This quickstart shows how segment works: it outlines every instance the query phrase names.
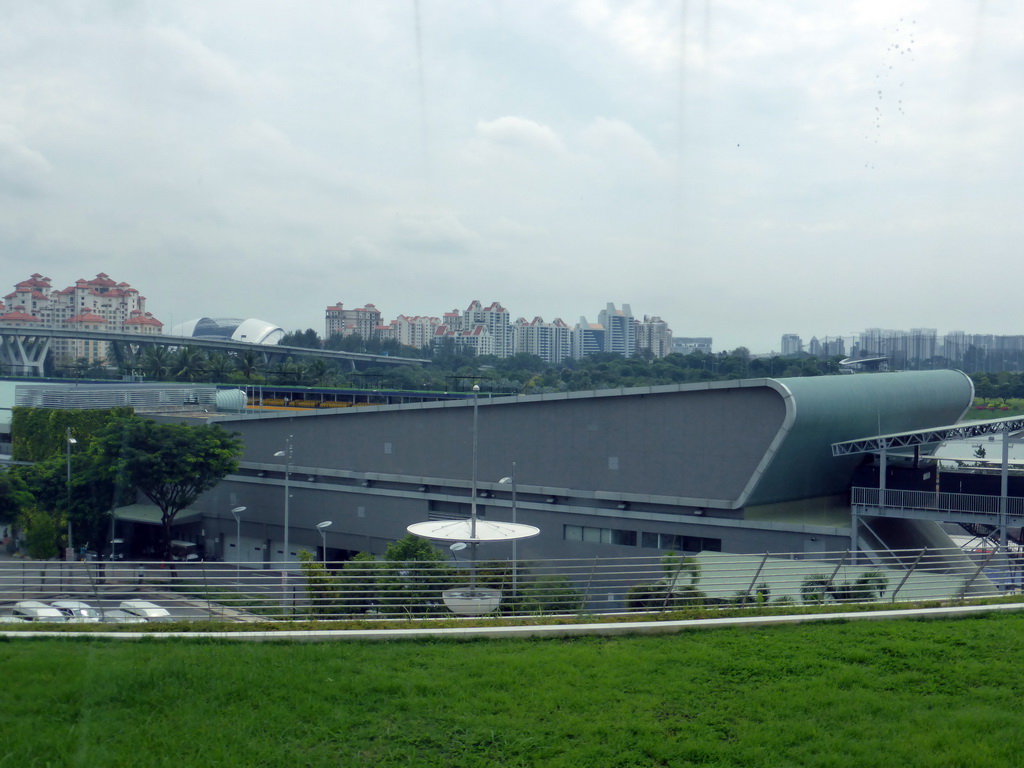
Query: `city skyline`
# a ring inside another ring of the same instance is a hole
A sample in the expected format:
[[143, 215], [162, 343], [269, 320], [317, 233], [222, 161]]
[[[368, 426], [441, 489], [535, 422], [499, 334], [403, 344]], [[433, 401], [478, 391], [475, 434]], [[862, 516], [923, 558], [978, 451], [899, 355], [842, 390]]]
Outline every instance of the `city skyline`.
[[[299, 7], [252, 1], [85, 5], [59, 1], [10, 4], [0, 36], [0, 250], [10, 260], [55, 275], [118, 274], [148, 288], [153, 308], [168, 327], [207, 314], [270, 317], [286, 329], [320, 327], [319, 310], [341, 297], [386, 302], [385, 310], [423, 315], [491, 294], [517, 313], [575, 320], [612, 300], [661, 316], [679, 336], [714, 336], [717, 349], [774, 350], [782, 333], [828, 326], [845, 336], [865, 321], [892, 329], [941, 324], [1007, 335], [1017, 331], [1015, 283], [1023, 163], [1016, 139], [1024, 119], [1024, 7], [1011, 4], [861, 0], [839, 7], [803, 0], [769, 4], [580, 0], [551, 4], [510, 4], [487, 0], [360, 4], [314, 0]], [[969, 280], [985, 287], [984, 301], [965, 301], [960, 287]]]
[[[579, 333], [581, 326], [608, 326], [617, 315], [625, 315], [635, 320], [638, 345], [654, 348], [658, 343], [648, 330], [646, 339], [641, 341], [642, 328], [666, 324], [672, 338], [678, 341], [712, 341], [713, 352], [728, 352], [744, 346], [754, 355], [776, 354], [786, 356], [804, 353], [826, 356], [856, 354], [867, 348], [870, 354], [887, 354], [889, 348], [903, 349], [908, 358], [926, 359], [933, 356], [945, 356], [958, 361], [971, 344], [982, 350], [1024, 351], [1024, 335], [979, 332], [975, 329], [937, 329], [916, 325], [908, 329], [883, 328], [876, 325], [865, 325], [864, 329], [846, 334], [817, 334], [783, 333], [770, 349], [760, 350], [743, 343], [729, 348], [713, 342], [714, 337], [696, 337], [675, 332], [660, 316], [642, 312], [639, 317], [633, 314], [629, 303], [617, 308], [613, 302], [607, 302], [603, 309], [588, 313], [597, 320], [593, 324], [581, 315], [579, 323], [569, 324], [560, 316], [547, 318], [527, 312], [514, 312], [496, 300], [485, 306], [477, 299], [471, 299], [464, 311], [454, 308], [420, 316], [397, 312], [391, 320], [372, 302], [345, 310], [341, 301], [325, 307], [326, 322], [294, 328], [279, 327], [286, 332], [313, 330], [324, 339], [344, 328], [341, 317], [360, 317], [355, 326], [350, 326], [344, 333], [356, 332], [365, 337], [391, 338], [411, 346], [427, 346], [437, 327], [443, 326], [460, 331], [471, 329], [476, 324], [494, 326], [493, 309], [510, 325], [509, 329], [494, 332], [497, 337], [510, 336], [498, 345], [499, 357], [527, 350], [513, 349], [514, 326], [539, 331], [541, 326], [562, 325], [566, 331]], [[136, 297], [128, 308], [117, 310], [127, 318], [129, 310], [139, 316], [131, 322], [145, 324], [148, 332], [159, 332], [164, 324], [145, 309], [147, 299], [128, 283], [115, 283], [104, 271], [89, 279], [79, 277], [63, 289], [56, 289], [51, 277], [36, 272], [13, 284], [14, 290], [0, 298], [0, 323], [14, 326], [31, 325], [34, 312], [43, 325], [52, 326], [56, 319], [50, 316], [57, 303], [46, 298], [68, 297], [84, 291], [92, 308], [101, 308], [105, 292], [111, 291], [110, 296]], [[430, 327], [413, 330], [418, 343], [403, 340], [394, 327], [397, 320], [410, 321], [431, 320]], [[114, 315], [95, 319], [102, 323], [119, 322]], [[610, 342], [609, 350], [620, 351], [621, 342]], [[60, 317], [71, 317], [75, 310], [58, 311]], [[75, 306], [85, 307], [85, 298], [74, 298]], [[205, 316], [226, 317], [223, 313], [212, 312]], [[274, 324], [274, 317], [260, 319]], [[954, 351], [944, 348], [953, 344]]]

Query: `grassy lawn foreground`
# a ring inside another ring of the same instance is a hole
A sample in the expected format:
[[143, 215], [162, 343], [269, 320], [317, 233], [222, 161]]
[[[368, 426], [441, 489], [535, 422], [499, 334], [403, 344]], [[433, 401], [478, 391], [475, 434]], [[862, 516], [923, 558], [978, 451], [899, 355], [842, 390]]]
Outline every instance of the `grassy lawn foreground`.
[[511, 640], [320, 644], [20, 639], [0, 643], [4, 683], [0, 697], [0, 768], [42, 766], [551, 766], [811, 765], [816, 766], [1000, 766], [1017, 765], [1024, 743], [1018, 711], [1024, 683], [1024, 615], [1015, 614], [956, 620], [870, 622], [695, 631], [677, 635], [563, 640]]

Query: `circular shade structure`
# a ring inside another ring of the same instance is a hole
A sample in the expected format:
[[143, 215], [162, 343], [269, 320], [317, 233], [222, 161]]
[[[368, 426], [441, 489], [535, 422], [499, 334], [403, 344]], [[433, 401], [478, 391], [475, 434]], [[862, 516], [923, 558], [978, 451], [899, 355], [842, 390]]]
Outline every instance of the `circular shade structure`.
[[525, 524], [488, 521], [477, 519], [475, 523], [475, 537], [473, 532], [471, 519], [420, 522], [409, 526], [407, 530], [414, 535], [428, 539], [444, 541], [476, 543], [511, 541], [537, 536], [540, 531], [537, 527]]

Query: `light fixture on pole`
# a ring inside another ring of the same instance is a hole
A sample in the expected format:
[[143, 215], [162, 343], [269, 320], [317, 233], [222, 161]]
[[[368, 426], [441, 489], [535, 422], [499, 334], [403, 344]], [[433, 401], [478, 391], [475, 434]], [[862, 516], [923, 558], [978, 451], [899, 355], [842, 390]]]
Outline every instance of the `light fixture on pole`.
[[284, 457], [286, 460], [284, 489], [285, 489], [284, 513], [284, 552], [285, 570], [289, 559], [289, 522], [290, 500], [290, 477], [293, 453], [293, 436], [289, 435], [286, 440], [286, 448], [282, 451], [278, 451], [273, 454], [276, 457]]
[[326, 569], [327, 558], [326, 555], [326, 529], [332, 525], [332, 521], [323, 521], [317, 524], [316, 527], [319, 531], [322, 539], [323, 557], [323, 564]]
[[241, 520], [240, 513], [244, 512], [247, 508], [246, 506], [238, 506], [230, 510], [236, 522], [236, 573], [240, 571], [241, 554], [240, 539], [240, 522]]
[[[517, 497], [516, 474], [516, 462], [512, 461], [512, 475], [500, 478], [499, 483], [504, 484], [511, 484], [512, 502], [511, 516], [513, 525], [517, 524]], [[517, 539], [512, 539], [512, 544], [513, 596], [517, 595]]]
[[473, 428], [470, 519], [428, 521], [407, 526], [407, 530], [415, 536], [437, 541], [453, 542], [450, 548], [454, 553], [468, 546], [470, 550], [470, 581], [468, 590], [458, 587], [442, 591], [445, 604], [453, 613], [460, 615], [481, 615], [496, 610], [501, 600], [501, 590], [488, 588], [476, 589], [475, 572], [476, 549], [480, 543], [489, 542], [508, 541], [537, 535], [540, 531], [534, 526], [477, 519], [478, 419], [478, 401], [479, 385], [473, 385]]
[[78, 443], [71, 433], [71, 427], [67, 427], [66, 432], [67, 475], [66, 485], [67, 495], [67, 541], [66, 560], [73, 560], [74, 556], [74, 547], [72, 537], [71, 506], [71, 447]]
[[[470, 536], [473, 541], [477, 538], [477, 489], [478, 467], [478, 397], [480, 389], [479, 384], [474, 384], [472, 389], [473, 393], [473, 416], [472, 449], [471, 496]], [[475, 576], [476, 542], [474, 541], [471, 546], [470, 590], [475, 589]]]

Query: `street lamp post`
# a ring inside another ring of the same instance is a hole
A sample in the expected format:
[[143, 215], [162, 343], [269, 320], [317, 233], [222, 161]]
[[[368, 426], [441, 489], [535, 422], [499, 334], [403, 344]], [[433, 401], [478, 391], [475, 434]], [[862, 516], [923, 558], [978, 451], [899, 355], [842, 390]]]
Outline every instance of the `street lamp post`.
[[[511, 516], [513, 525], [517, 523], [517, 498], [516, 475], [516, 464], [513, 460], [511, 475], [500, 479], [498, 483], [507, 484], [511, 484], [512, 502]], [[513, 596], [517, 595], [517, 539], [512, 539], [513, 583]]]
[[274, 452], [274, 457], [286, 457], [285, 480], [284, 487], [285, 491], [284, 510], [284, 554], [285, 568], [286, 570], [289, 558], [289, 522], [290, 500], [290, 475], [293, 453], [293, 436], [289, 435], [286, 440], [286, 450]]
[[317, 524], [316, 527], [320, 533], [322, 539], [323, 561], [324, 568], [326, 569], [327, 559], [326, 554], [326, 529], [332, 525], [332, 521], [323, 521]]
[[230, 510], [236, 522], [236, 574], [240, 572], [241, 553], [240, 542], [240, 513], [244, 512], [247, 508], [246, 506], [238, 506]]
[[473, 420], [472, 451], [470, 536], [473, 541], [471, 545], [470, 590], [475, 590], [475, 570], [477, 527], [477, 502], [478, 454], [478, 397], [480, 389], [478, 384], [473, 385]]
[[65, 559], [72, 560], [74, 556], [74, 549], [72, 537], [71, 506], [71, 446], [77, 444], [76, 439], [71, 436], [71, 427], [67, 427], [66, 432], [67, 475], [66, 487], [67, 491], [67, 553]]

